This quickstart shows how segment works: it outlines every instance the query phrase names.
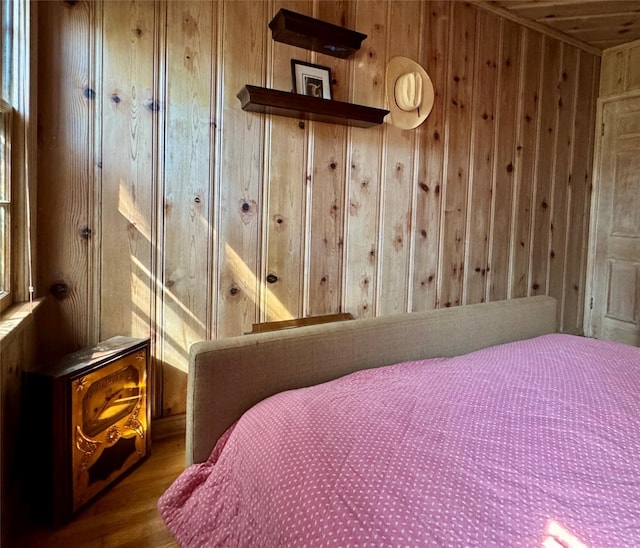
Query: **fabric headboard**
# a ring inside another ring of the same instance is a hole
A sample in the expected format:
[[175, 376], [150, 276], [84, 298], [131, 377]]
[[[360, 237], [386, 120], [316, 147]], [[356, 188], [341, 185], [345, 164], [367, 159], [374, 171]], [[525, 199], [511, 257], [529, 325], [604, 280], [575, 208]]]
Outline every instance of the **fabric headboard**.
[[231, 338], [196, 343], [191, 347], [188, 385], [186, 455], [186, 465], [206, 460], [218, 438], [250, 407], [265, 398], [281, 391], [318, 384], [358, 370], [383, 366], [410, 360], [463, 354], [477, 349], [554, 332], [556, 328], [556, 300], [545, 295], [526, 298], [440, 309], [423, 312], [308, 326], [281, 331], [245, 335]]

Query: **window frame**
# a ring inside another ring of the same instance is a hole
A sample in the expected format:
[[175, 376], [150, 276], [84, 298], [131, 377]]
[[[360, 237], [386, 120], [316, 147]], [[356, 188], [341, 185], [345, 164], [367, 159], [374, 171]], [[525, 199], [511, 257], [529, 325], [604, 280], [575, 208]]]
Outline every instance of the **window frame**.
[[34, 221], [31, 213], [35, 212], [36, 146], [35, 121], [37, 117], [37, 101], [34, 93], [37, 71], [37, 58], [31, 53], [36, 51], [37, 2], [29, 0], [0, 0], [0, 99], [10, 108], [8, 128], [10, 132], [10, 158], [11, 162], [9, 220], [5, 222], [6, 233], [2, 236], [7, 243], [3, 245], [5, 272], [0, 272], [3, 279], [0, 288], [0, 317], [11, 305], [32, 300], [34, 296], [31, 250], [33, 239], [31, 229]]
[[0, 177], [0, 210], [4, 210], [4, 215], [0, 214], [0, 237], [3, 241], [0, 250], [0, 312], [6, 309], [12, 302], [12, 211], [13, 180], [12, 175], [12, 146], [13, 108], [5, 101], [0, 98]]

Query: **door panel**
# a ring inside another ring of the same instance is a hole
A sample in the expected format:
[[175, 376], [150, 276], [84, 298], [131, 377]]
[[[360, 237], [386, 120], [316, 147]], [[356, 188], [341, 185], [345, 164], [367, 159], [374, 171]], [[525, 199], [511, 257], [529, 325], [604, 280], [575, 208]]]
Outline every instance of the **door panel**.
[[598, 338], [603, 338], [640, 346], [640, 96], [606, 104], [603, 108], [603, 130], [600, 153], [599, 170], [597, 174], [598, 190], [595, 218], [595, 248], [593, 263], [591, 334]]
[[608, 285], [608, 292], [606, 318], [632, 323], [637, 323], [637, 304], [636, 300], [638, 284], [638, 265], [633, 263], [620, 261], [610, 261]]

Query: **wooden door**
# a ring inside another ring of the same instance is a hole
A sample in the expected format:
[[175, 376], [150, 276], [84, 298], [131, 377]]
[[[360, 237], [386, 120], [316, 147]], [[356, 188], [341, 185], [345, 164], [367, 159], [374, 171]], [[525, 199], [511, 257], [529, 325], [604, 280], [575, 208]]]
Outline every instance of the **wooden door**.
[[591, 298], [591, 336], [603, 338], [640, 346], [640, 96], [630, 98], [604, 104], [602, 111], [602, 128], [599, 159], [596, 169], [598, 191], [594, 214], [594, 250], [592, 262], [593, 276]]

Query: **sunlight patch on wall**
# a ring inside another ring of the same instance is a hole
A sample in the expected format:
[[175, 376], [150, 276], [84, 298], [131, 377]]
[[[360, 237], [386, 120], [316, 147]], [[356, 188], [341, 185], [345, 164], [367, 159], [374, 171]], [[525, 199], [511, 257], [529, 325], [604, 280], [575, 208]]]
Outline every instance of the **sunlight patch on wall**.
[[240, 281], [247, 296], [251, 299], [253, 303], [263, 307], [256, 289], [260, 285], [262, 290], [266, 296], [266, 307], [267, 317], [276, 320], [282, 320], [295, 319], [292, 314], [264, 283], [258, 285], [256, 275], [248, 268], [246, 264], [236, 252], [227, 244], [225, 244], [225, 255], [229, 265], [234, 275], [234, 278]]
[[118, 210], [141, 235], [151, 242], [151, 229], [148, 218], [140, 212], [139, 208], [136, 206], [134, 198], [126, 187], [124, 182], [121, 180], [119, 185], [118, 200]]

